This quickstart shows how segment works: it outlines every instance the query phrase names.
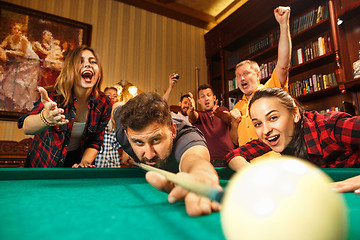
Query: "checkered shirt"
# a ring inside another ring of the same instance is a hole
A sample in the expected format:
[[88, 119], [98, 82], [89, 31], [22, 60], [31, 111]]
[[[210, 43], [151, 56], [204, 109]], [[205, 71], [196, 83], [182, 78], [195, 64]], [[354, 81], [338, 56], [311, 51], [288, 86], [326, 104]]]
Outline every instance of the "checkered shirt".
[[117, 141], [115, 135], [115, 131], [111, 129], [107, 125], [105, 132], [104, 138], [103, 145], [100, 150], [96, 157], [95, 162], [96, 167], [101, 168], [119, 168], [120, 166], [120, 157], [118, 151], [121, 147], [119, 143]]

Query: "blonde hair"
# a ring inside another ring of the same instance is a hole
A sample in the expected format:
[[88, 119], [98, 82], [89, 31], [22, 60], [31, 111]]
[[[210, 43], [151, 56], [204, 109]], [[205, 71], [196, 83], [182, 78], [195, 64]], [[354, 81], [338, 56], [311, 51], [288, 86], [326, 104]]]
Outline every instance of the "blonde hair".
[[237, 68], [245, 64], [249, 64], [251, 69], [255, 71], [256, 72], [260, 72], [260, 68], [257, 62], [250, 60], [245, 60], [241, 62], [236, 65], [235, 70], [235, 72]]
[[64, 62], [63, 67], [58, 77], [54, 86], [54, 89], [56, 92], [64, 97], [64, 99], [61, 105], [64, 106], [74, 101], [73, 94], [73, 88], [75, 82], [81, 79], [80, 71], [78, 70], [81, 63], [81, 54], [84, 50], [88, 50], [92, 52], [96, 59], [97, 63], [99, 67], [99, 77], [96, 82], [93, 88], [93, 92], [97, 95], [100, 91], [101, 86], [103, 79], [103, 71], [101, 65], [97, 56], [95, 52], [92, 48], [85, 46], [81, 46], [74, 49], [68, 53], [66, 57]]

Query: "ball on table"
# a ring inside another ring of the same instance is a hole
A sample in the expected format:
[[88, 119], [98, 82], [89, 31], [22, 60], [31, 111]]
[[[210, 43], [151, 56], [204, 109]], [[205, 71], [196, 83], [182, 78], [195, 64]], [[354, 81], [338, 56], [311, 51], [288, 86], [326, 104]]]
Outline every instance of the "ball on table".
[[280, 240], [284, 239], [301, 240], [317, 240], [346, 239], [347, 233], [347, 216], [345, 203], [341, 195], [331, 190], [330, 185], [331, 179], [319, 169], [309, 162], [292, 157], [280, 157], [253, 164], [247, 168], [235, 174], [230, 180], [229, 184], [225, 190], [225, 195], [222, 202], [221, 219], [222, 228], [227, 239], [269, 239]]

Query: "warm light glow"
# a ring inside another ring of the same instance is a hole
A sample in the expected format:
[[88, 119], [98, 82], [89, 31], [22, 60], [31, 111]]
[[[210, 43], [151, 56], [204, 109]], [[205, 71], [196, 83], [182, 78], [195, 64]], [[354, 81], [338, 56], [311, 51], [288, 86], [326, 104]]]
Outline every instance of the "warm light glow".
[[128, 89], [129, 93], [133, 96], [136, 96], [137, 94], [137, 87], [135, 86], [130, 86]]
[[116, 85], [115, 87], [117, 90], [117, 94], [120, 95], [122, 93], [123, 89], [123, 87], [119, 85]]
[[337, 25], [341, 25], [343, 23], [343, 19], [342, 21], [339, 17], [337, 20]]
[[129, 100], [137, 95], [142, 92], [139, 89], [131, 83], [125, 80], [122, 80], [115, 85], [115, 86], [118, 90], [118, 94], [120, 97], [120, 101], [125, 103]]

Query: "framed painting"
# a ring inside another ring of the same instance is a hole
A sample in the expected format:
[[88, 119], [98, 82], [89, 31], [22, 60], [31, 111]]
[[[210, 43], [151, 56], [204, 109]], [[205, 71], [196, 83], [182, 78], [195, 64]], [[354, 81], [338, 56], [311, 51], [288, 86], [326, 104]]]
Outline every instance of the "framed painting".
[[28, 112], [32, 109], [34, 101], [38, 99], [37, 87], [53, 85], [62, 68], [62, 64], [66, 55], [71, 49], [84, 44], [90, 46], [92, 25], [87, 24], [42, 12], [0, 1], [0, 120], [17, 120], [18, 117]]

